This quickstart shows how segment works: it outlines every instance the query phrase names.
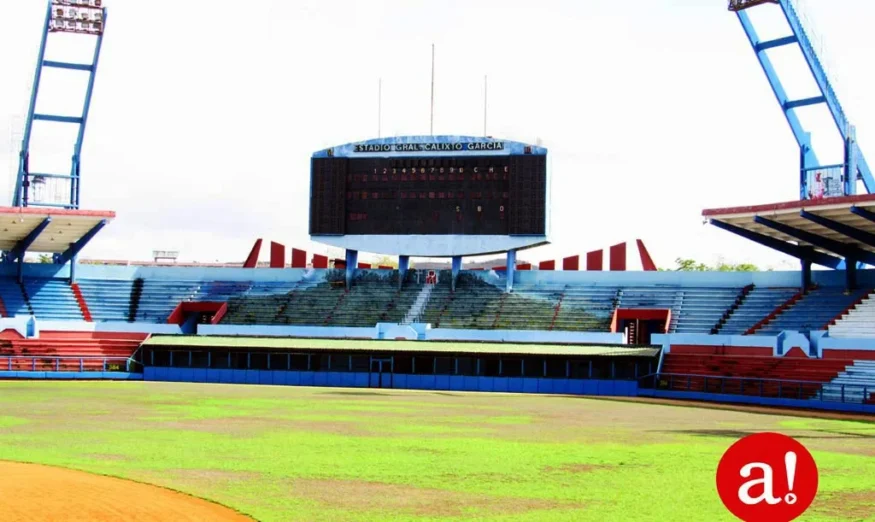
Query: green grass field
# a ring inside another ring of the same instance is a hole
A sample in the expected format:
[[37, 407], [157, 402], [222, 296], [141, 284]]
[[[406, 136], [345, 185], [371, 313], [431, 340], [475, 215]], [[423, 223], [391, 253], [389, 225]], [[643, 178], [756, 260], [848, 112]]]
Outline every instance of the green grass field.
[[591, 520], [736, 520], [723, 509], [714, 487], [714, 473], [721, 454], [738, 438], [754, 431], [779, 431], [798, 438], [815, 454], [821, 474], [820, 494], [804, 520], [866, 520], [875, 514], [875, 424], [807, 419], [718, 410], [550, 396], [354, 390], [205, 384], [0, 382], [0, 459], [51, 464], [157, 484], [222, 503], [260, 520], [444, 520], [464, 518], [511, 521]]

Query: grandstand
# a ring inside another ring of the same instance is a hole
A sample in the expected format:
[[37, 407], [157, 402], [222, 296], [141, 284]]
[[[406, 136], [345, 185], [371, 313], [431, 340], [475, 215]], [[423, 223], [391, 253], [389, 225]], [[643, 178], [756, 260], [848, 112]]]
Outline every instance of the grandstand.
[[[637, 242], [642, 271], [628, 271], [627, 243], [560, 259], [539, 260], [537, 247], [549, 242], [548, 151], [543, 146], [479, 136], [402, 136], [342, 144], [315, 152], [311, 158], [310, 239], [344, 251], [343, 260], [292, 248], [290, 265], [285, 245], [271, 242], [269, 264], [259, 264], [260, 238], [244, 263], [203, 265], [77, 261], [78, 254], [116, 215], [112, 212], [79, 209], [79, 151], [87, 115], [61, 120], [81, 126], [72, 176], [29, 172], [29, 131], [34, 120], [60, 118], [35, 111], [39, 78], [34, 89], [12, 208], [0, 208], [0, 217], [11, 225], [0, 230], [4, 262], [0, 267], [0, 378], [126, 378], [210, 382], [656, 396], [836, 409], [869, 408], [875, 383], [875, 329], [872, 325], [875, 273], [862, 264], [875, 265], [875, 195], [856, 193], [856, 180], [875, 193], [875, 184], [844, 112], [798, 18], [793, 1], [731, 1], [801, 149], [800, 201], [704, 210], [708, 223], [800, 260], [798, 272], [660, 272], [641, 241]], [[825, 105], [834, 117], [847, 150], [843, 165], [822, 165], [794, 110], [808, 105]], [[768, 50], [797, 44], [813, 73], [822, 95], [804, 100], [788, 100], [768, 57]], [[754, 8], [783, 10], [791, 35], [761, 42], [747, 13]], [[397, 267], [376, 267], [358, 261], [360, 251], [397, 257]], [[48, 200], [34, 187], [36, 179], [61, 185], [62, 200]], [[499, 253], [506, 256], [501, 266], [467, 262], [473, 256]], [[447, 259], [431, 268], [411, 268], [411, 257]], [[52, 263], [24, 263], [27, 253], [49, 253]], [[90, 67], [89, 101], [99, 53]], [[59, 63], [44, 60], [41, 52], [37, 69]], [[532, 264], [516, 260], [523, 250]]]

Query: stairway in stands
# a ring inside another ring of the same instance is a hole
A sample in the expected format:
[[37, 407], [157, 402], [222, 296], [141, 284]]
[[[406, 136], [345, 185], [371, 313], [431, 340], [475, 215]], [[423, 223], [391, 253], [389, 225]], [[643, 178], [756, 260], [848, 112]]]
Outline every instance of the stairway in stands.
[[875, 392], [875, 361], [855, 361], [835, 378], [823, 386], [823, 400], [875, 404], [873, 396]]
[[811, 290], [794, 303], [754, 331], [755, 335], [776, 335], [783, 331], [795, 331], [804, 332], [824, 330], [830, 322], [871, 292], [871, 289], [848, 292], [836, 287], [824, 287]]
[[425, 284], [415, 300], [402, 321], [402, 324], [410, 324], [416, 322], [422, 313], [427, 304], [435, 285], [433, 284]]
[[862, 299], [860, 303], [853, 306], [832, 324], [828, 328], [830, 337], [837, 338], [875, 338], [875, 301], [871, 294]]
[[786, 303], [800, 292], [798, 288], [778, 288], [754, 287], [746, 296], [743, 301], [729, 316], [716, 333], [723, 335], [743, 335], [778, 308]]

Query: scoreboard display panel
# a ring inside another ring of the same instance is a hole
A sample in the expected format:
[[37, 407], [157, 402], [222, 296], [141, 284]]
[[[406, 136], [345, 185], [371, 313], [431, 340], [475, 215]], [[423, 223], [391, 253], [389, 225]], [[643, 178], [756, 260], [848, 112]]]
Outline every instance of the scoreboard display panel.
[[485, 139], [460, 142], [449, 140], [434, 142], [408, 139], [393, 143], [362, 143], [328, 150], [312, 157], [310, 233], [317, 236], [346, 235], [390, 236], [395, 235], [479, 235], [490, 236], [513, 235], [544, 235], [546, 226], [546, 155], [540, 148]]

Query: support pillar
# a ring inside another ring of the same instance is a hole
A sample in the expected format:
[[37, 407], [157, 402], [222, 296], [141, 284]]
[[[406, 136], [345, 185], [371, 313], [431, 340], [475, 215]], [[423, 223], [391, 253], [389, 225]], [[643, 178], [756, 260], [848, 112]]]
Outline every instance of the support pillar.
[[346, 286], [347, 290], [351, 288], [357, 266], [358, 250], [353, 250], [347, 249], [345, 253], [346, 255], [346, 265], [345, 269], [346, 273]]
[[802, 275], [801, 287], [804, 292], [811, 287], [812, 281], [812, 273], [811, 269], [812, 263], [809, 259], [804, 259], [801, 261], [802, 269], [801, 271]]
[[75, 281], [75, 269], [77, 262], [77, 256], [74, 255], [72, 259], [70, 261], [70, 276], [69, 280], [70, 284], [74, 283]]
[[846, 280], [846, 289], [850, 291], [857, 289], [857, 275], [858, 263], [856, 259], [848, 258], [845, 260]]
[[452, 291], [455, 291], [456, 285], [457, 280], [462, 267], [462, 256], [452, 256], [452, 272], [451, 287]]
[[507, 252], [506, 273], [507, 278], [506, 285], [506, 292], [512, 292], [513, 288], [513, 283], [516, 265], [516, 250], [512, 249]]
[[410, 257], [405, 255], [401, 255], [398, 262], [399, 278], [399, 290], [403, 285], [405, 280], [406, 274], [409, 269]]
[[856, 194], [857, 177], [856, 144], [856, 131], [855, 127], [851, 125], [848, 130], [848, 134], [845, 143], [845, 169], [844, 190], [843, 195], [847, 196]]

